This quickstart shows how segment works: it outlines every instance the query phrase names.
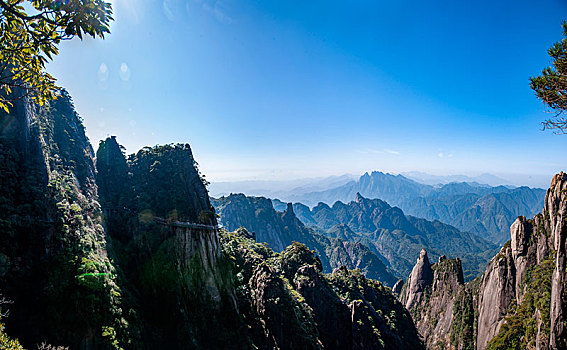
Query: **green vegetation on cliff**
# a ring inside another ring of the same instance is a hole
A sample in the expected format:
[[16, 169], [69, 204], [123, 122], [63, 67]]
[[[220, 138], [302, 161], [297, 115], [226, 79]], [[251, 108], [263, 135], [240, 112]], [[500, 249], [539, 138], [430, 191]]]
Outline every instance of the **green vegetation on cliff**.
[[[234, 300], [231, 273], [227, 259], [221, 255], [216, 231], [210, 228], [196, 229], [190, 227], [174, 226], [181, 221], [196, 224], [216, 225], [216, 219], [209, 201], [203, 177], [199, 173], [189, 145], [184, 144], [147, 147], [127, 158], [113, 136], [100, 143], [97, 153], [97, 179], [108, 233], [117, 253], [117, 262], [125, 279], [124, 283], [133, 293], [128, 297], [131, 303], [137, 305], [136, 314], [141, 330], [141, 348], [167, 347], [204, 348], [215, 348], [224, 347], [228, 344], [239, 344], [242, 324], [239, 320]], [[244, 344], [230, 346], [230, 348], [247, 348]], [[155, 217], [167, 220], [156, 222]]]
[[516, 301], [508, 311], [508, 315], [498, 333], [487, 345], [487, 349], [492, 350], [517, 349], [529, 349], [536, 348], [536, 343], [542, 345], [547, 344], [550, 334], [550, 310], [551, 288], [552, 277], [555, 266], [555, 254], [552, 254], [539, 264], [531, 266], [526, 272], [523, 287], [525, 291], [520, 305]]
[[[440, 259], [439, 263], [431, 266], [434, 271], [433, 280], [419, 277], [424, 264], [421, 256], [402, 292], [402, 298], [414, 318], [418, 330], [424, 337], [429, 349], [499, 349], [565, 349], [565, 299], [564, 295], [565, 253], [565, 214], [567, 210], [567, 176], [562, 172], [555, 175], [547, 192], [543, 212], [530, 219], [519, 216], [510, 228], [511, 238], [490, 262], [482, 276], [466, 284], [462, 284], [462, 272], [449, 268], [440, 268], [450, 260]], [[405, 302], [420, 299], [417, 303]]]
[[[0, 349], [7, 350], [23, 350], [23, 348], [17, 340], [18, 339], [12, 339], [6, 334], [4, 329], [5, 327], [3, 323], [2, 322], [1, 315], [0, 316]], [[1, 309], [0, 312], [1, 313]]]
[[363, 349], [367, 348], [386, 349], [420, 349], [422, 345], [408, 313], [391, 293], [390, 289], [375, 281], [366, 279], [359, 270], [337, 269], [331, 274], [323, 274], [321, 263], [314, 253], [301, 243], [294, 243], [278, 254], [263, 244], [256, 243], [244, 228], [233, 232], [221, 231], [221, 244], [224, 252], [232, 262], [238, 305], [244, 321], [250, 328], [250, 340], [261, 349], [270, 349], [274, 347], [285, 349], [303, 348], [326, 349]]
[[0, 123], [3, 127], [0, 139], [0, 181], [2, 185], [0, 191], [0, 222], [3, 229], [0, 235], [0, 258], [4, 261], [0, 277], [2, 291], [13, 303], [10, 316], [7, 320], [7, 330], [21, 340], [24, 346], [32, 347], [46, 339], [55, 344], [60, 344], [118, 348], [128, 346], [131, 336], [118, 278], [102, 225], [102, 214], [96, 198], [92, 149], [84, 133], [84, 128], [67, 93], [61, 90], [61, 97], [42, 107], [31, 105], [21, 101], [15, 105], [13, 113], [0, 115]]
[[[450, 344], [456, 348], [466, 350], [475, 350], [475, 313], [473, 299], [473, 292], [468, 288], [462, 288], [458, 293], [453, 308], [453, 319], [450, 330]], [[476, 282], [470, 282], [474, 284]]]
[[271, 200], [261, 197], [252, 197], [241, 194], [233, 194], [229, 196], [211, 200], [220, 214], [220, 219], [227, 230], [235, 230], [241, 226], [254, 233], [255, 239], [259, 242], [264, 242], [277, 251], [281, 251], [294, 242], [301, 242], [317, 252], [322, 264], [323, 271], [330, 272], [335, 268], [344, 265], [350, 269], [361, 269], [368, 278], [380, 280], [390, 287], [396, 282], [396, 278], [388, 269], [380, 257], [366, 245], [358, 241], [344, 239], [335, 235], [326, 235], [306, 226], [296, 217], [294, 207], [289, 204], [284, 212], [277, 212], [274, 208]]

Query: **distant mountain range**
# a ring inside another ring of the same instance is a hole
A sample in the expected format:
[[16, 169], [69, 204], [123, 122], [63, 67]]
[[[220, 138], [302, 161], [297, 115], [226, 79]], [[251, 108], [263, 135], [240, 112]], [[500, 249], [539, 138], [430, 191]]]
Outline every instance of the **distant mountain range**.
[[313, 178], [309, 178], [290, 180], [255, 180], [243, 181], [211, 182], [208, 189], [211, 196], [214, 197], [228, 196], [232, 193], [244, 193], [250, 196], [259, 196], [271, 198], [287, 198], [291, 195], [301, 195], [307, 193], [335, 188], [357, 179], [360, 176], [345, 174], [346, 175], [336, 176]]
[[545, 194], [543, 189], [525, 187], [514, 187], [507, 180], [491, 174], [484, 174], [473, 177], [462, 175], [437, 176], [421, 172], [409, 172], [398, 175], [380, 172], [365, 173], [357, 179], [352, 175], [284, 181], [249, 181], [212, 183], [209, 189], [214, 198], [234, 193], [244, 193], [250, 196], [261, 196], [273, 199], [274, 208], [279, 211], [284, 211], [287, 202], [298, 202], [313, 208], [320, 202], [331, 205], [337, 201], [348, 202], [354, 199], [355, 193], [361, 193], [364, 197], [381, 199], [400, 208], [407, 214], [431, 220], [437, 220], [454, 226], [463, 231], [471, 232], [496, 243], [503, 243], [509, 235], [509, 227], [517, 216], [533, 216], [541, 208]]
[[434, 175], [417, 171], [413, 171], [409, 172], [404, 172], [400, 174], [419, 183], [430, 185], [441, 185], [456, 182], [469, 182], [492, 186], [501, 186], [499, 185], [510, 186], [514, 184], [506, 179], [487, 173], [476, 176], [456, 175], [444, 175], [446, 176]]
[[[287, 202], [292, 200], [291, 196], [296, 196], [311, 192], [322, 191], [338, 187], [352, 181], [359, 179], [361, 175], [349, 174], [336, 176], [293, 179], [294, 180], [253, 180], [231, 181], [212, 181], [208, 189], [212, 197], [226, 196], [232, 193], [242, 193], [252, 196], [261, 196], [269, 198], [278, 198]], [[421, 184], [436, 186], [457, 182], [466, 182], [480, 185], [495, 186], [519, 187], [526, 186], [540, 188], [548, 188], [549, 175], [532, 175], [508, 174], [503, 177], [487, 173], [476, 176], [458, 175], [435, 175], [419, 171], [407, 171], [399, 174]]]
[[[473, 234], [462, 232], [451, 226], [437, 221], [433, 222], [404, 215], [403, 211], [379, 199], [366, 199], [357, 193], [355, 200], [347, 204], [338, 201], [331, 207], [322, 203], [312, 209], [299, 203], [293, 205], [287, 204], [284, 212], [277, 212], [269, 199], [258, 197], [248, 197], [242, 194], [232, 195], [211, 200], [221, 218], [221, 222], [231, 231], [243, 226], [252, 232], [257, 232], [256, 241], [266, 242], [277, 251], [282, 250], [293, 241], [298, 241], [319, 252], [324, 267], [335, 268], [343, 264], [352, 268], [357, 267], [390, 285], [391, 281], [395, 281], [390, 271], [398, 278], [407, 276], [414, 264], [415, 257], [423, 247], [427, 248], [432, 256], [448, 255], [463, 257], [465, 275], [472, 278], [484, 269], [486, 263], [496, 250], [495, 245]], [[274, 201], [280, 210], [282, 201]], [[307, 228], [304, 223], [313, 228]]]
[[379, 172], [365, 173], [358, 181], [352, 181], [336, 188], [293, 196], [289, 199], [294, 202], [299, 202], [312, 207], [321, 202], [331, 205], [337, 201], [348, 202], [354, 199], [357, 193], [368, 198], [378, 198], [402, 209], [406, 214], [431, 220], [437, 220], [454, 226], [463, 231], [472, 232], [493, 242], [502, 243], [509, 235], [509, 227], [518, 216], [534, 216], [542, 206], [545, 194], [545, 190], [525, 187], [488, 186], [476, 183], [462, 182], [435, 186], [419, 183], [402, 175], [395, 175]]

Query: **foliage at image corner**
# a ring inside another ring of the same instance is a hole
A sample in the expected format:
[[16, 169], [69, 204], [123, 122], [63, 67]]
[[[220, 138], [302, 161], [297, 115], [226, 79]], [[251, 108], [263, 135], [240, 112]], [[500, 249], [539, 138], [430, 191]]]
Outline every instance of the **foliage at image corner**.
[[13, 339], [8, 336], [5, 331], [5, 327], [3, 323], [2, 322], [1, 309], [0, 311], [0, 349], [9, 350], [24, 350], [24, 349], [20, 344], [17, 339]]
[[69, 40], [75, 37], [83, 38], [84, 34], [96, 38], [102, 38], [110, 32], [110, 23], [113, 19], [111, 4], [102, 0], [0, 0], [0, 84], [3, 94], [0, 98], [0, 107], [8, 114], [14, 102], [28, 96], [34, 102], [42, 105], [47, 101], [56, 98], [58, 94], [58, 89], [55, 84], [55, 78], [45, 71], [45, 65], [59, 53], [58, 46], [63, 40]]

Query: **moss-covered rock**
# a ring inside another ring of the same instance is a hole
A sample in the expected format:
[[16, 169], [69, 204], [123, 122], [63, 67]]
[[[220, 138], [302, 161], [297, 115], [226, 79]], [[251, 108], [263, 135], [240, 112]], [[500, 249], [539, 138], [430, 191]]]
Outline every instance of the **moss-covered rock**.
[[0, 277], [1, 292], [14, 302], [11, 306], [12, 315], [7, 321], [7, 327], [27, 347], [33, 347], [45, 340], [60, 345], [109, 348], [126, 347], [135, 343], [136, 331], [129, 321], [128, 311], [130, 306], [125, 303], [111, 248], [102, 225], [102, 213], [97, 200], [92, 149], [85, 135], [84, 128], [68, 94], [63, 90], [60, 97], [44, 106], [29, 105], [24, 98], [16, 103], [10, 114], [0, 114], [0, 125], [4, 125], [0, 137], [0, 221], [0, 254], [7, 263]]
[[[233, 263], [238, 304], [244, 320], [250, 327], [250, 337], [253, 343], [260, 348], [269, 348], [275, 346], [282, 348], [297, 348], [298, 344], [303, 348], [348, 349], [382, 348], [417, 349], [423, 347], [409, 314], [391, 293], [390, 289], [375, 281], [365, 278], [360, 270], [349, 270], [345, 267], [339, 268], [331, 274], [322, 274], [320, 263], [313, 252], [301, 243], [294, 243], [278, 254], [262, 244], [256, 243], [242, 230], [238, 233], [222, 232], [221, 241], [224, 251]], [[294, 320], [303, 320], [299, 324]]]

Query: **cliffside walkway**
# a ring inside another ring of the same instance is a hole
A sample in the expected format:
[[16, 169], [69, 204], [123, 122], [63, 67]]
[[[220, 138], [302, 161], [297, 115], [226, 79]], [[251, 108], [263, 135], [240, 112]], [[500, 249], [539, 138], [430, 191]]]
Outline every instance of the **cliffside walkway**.
[[[153, 221], [158, 224], [169, 226], [187, 228], [197, 229], [204, 230], [209, 230], [214, 231], [222, 228], [222, 225], [208, 225], [197, 223], [186, 222], [169, 220], [159, 217], [153, 217]], [[109, 217], [120, 211], [126, 211], [132, 214], [131, 210], [125, 207], [111, 206], [106, 206], [102, 208], [105, 215]]]
[[165, 219], [158, 217], [154, 217], [153, 220], [156, 223], [163, 225], [178, 227], [198, 229], [215, 231], [221, 228], [221, 226], [219, 225], [207, 225], [195, 223], [187, 222], [173, 221], [169, 221]]

